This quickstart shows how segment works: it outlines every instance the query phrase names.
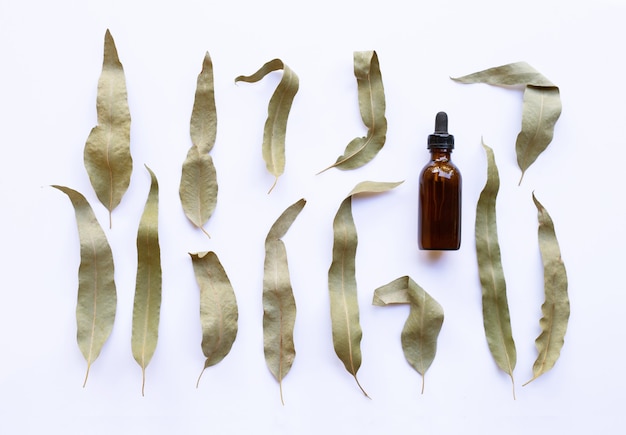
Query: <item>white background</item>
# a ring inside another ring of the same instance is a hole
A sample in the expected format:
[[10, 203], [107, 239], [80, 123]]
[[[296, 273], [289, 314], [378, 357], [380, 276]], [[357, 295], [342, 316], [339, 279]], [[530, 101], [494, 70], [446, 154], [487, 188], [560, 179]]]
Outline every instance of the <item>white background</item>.
[[[0, 433], [60, 433], [75, 434], [146, 433], [458, 433], [470, 431], [521, 433], [617, 433], [624, 425], [625, 290], [623, 282], [625, 230], [623, 167], [626, 158], [624, 132], [626, 7], [621, 0], [567, 1], [441, 1], [412, 5], [399, 1], [318, 1], [299, 4], [287, 1], [13, 1], [0, 1], [0, 199]], [[96, 120], [96, 86], [101, 67], [104, 32], [110, 28], [125, 69], [132, 120], [131, 149], [135, 165], [129, 190], [113, 214], [113, 230], [107, 229], [107, 211], [97, 201], [82, 162], [83, 145]], [[79, 246], [72, 204], [50, 184], [62, 184], [81, 191], [91, 203], [108, 236], [115, 257], [118, 306], [115, 327], [83, 390], [85, 363], [75, 341], [75, 316]], [[497, 369], [485, 342], [473, 234], [475, 206], [486, 177], [486, 161], [480, 137], [495, 150], [502, 182], [498, 202], [498, 226], [518, 359], [514, 401], [508, 376]], [[358, 233], [357, 276], [363, 334], [360, 381], [373, 400], [365, 398], [334, 353], [331, 337], [327, 277], [332, 247], [332, 220], [340, 203], [357, 182], [406, 180], [393, 192], [354, 200], [353, 211]], [[419, 252], [416, 245], [417, 178], [428, 157], [425, 145], [437, 111], [447, 110], [457, 146], [452, 157], [464, 175], [462, 249], [437, 256]], [[278, 386], [263, 361], [261, 300], [264, 242], [269, 227], [285, 208], [303, 196], [309, 202], [284, 239], [298, 308], [295, 335], [297, 358], [283, 385], [286, 405], [280, 403]], [[206, 227], [210, 240], [186, 221], [177, 195], [181, 167], [190, 144], [189, 121], [197, 77], [206, 50], [213, 58], [218, 116], [217, 140], [213, 153], [220, 189], [216, 211]], [[522, 90], [454, 83], [450, 78], [524, 59], [560, 87], [563, 109], [552, 144], [528, 171], [520, 187], [514, 147], [521, 120]], [[131, 356], [130, 335], [136, 264], [135, 236], [150, 183], [144, 163], [152, 168], [160, 181], [160, 231], [163, 272], [163, 297], [158, 348], [147, 369], [146, 397], [141, 397], [141, 370]], [[543, 298], [543, 280], [532, 191], [551, 213], [570, 280], [571, 317], [562, 354], [554, 369], [526, 387], [520, 385], [531, 378]], [[230, 277], [239, 302], [239, 332], [231, 353], [218, 365], [206, 371], [197, 390], [194, 385], [203, 365], [197, 286], [187, 252], [215, 250]], [[426, 377], [425, 394], [420, 394], [421, 378], [404, 360], [399, 337], [409, 308], [371, 306], [373, 289], [408, 274], [440, 302], [446, 312], [437, 355]], [[352, 59], [353, 50], [377, 50], [385, 88], [389, 129], [385, 148], [361, 170], [317, 172], [332, 163], [353, 137], [366, 134], [359, 115]], [[273, 181], [261, 158], [261, 142], [268, 101], [281, 75], [275, 72], [257, 84], [234, 84], [234, 77], [254, 72], [267, 61], [279, 57], [300, 76], [300, 88], [291, 111], [287, 134], [287, 168], [271, 195], [266, 194]]]

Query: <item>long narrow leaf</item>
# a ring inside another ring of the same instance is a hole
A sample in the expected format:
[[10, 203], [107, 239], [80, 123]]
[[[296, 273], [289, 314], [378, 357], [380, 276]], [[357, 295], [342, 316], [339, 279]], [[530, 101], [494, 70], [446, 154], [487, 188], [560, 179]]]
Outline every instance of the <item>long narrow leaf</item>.
[[422, 394], [424, 390], [424, 382], [425, 374], [435, 358], [438, 336], [443, 324], [444, 316], [443, 309], [439, 303], [414, 281], [410, 277], [405, 276], [375, 290], [373, 304], [379, 306], [395, 304], [410, 304], [410, 312], [403, 329], [401, 336], [401, 342], [406, 359], [415, 370], [422, 375]]
[[487, 156], [488, 167], [486, 184], [481, 193], [478, 202], [476, 211], [475, 236], [479, 275], [482, 289], [482, 299], [484, 328], [490, 351], [498, 367], [509, 375], [514, 386], [513, 372], [516, 362], [516, 349], [512, 334], [506, 290], [506, 284], [501, 261], [501, 256], [497, 233], [496, 216], [496, 199], [499, 188], [499, 176], [493, 150], [483, 143]]
[[256, 72], [249, 76], [238, 76], [234, 82], [241, 81], [251, 83], [257, 82], [271, 72], [283, 69], [283, 76], [271, 98], [268, 107], [268, 116], [264, 128], [262, 152], [268, 171], [275, 176], [275, 181], [270, 189], [270, 193], [275, 186], [279, 176], [283, 174], [285, 166], [285, 143], [287, 123], [293, 100], [299, 88], [299, 78], [281, 59], [273, 59], [265, 64]]
[[237, 335], [238, 325], [238, 310], [236, 298], [232, 285], [217, 255], [213, 252], [190, 254], [192, 260], [195, 276], [200, 289], [200, 317], [202, 332], [201, 348], [206, 359], [203, 369], [198, 379], [198, 384], [205, 369], [219, 363], [230, 351]]
[[523, 105], [522, 126], [516, 140], [516, 149], [518, 165], [522, 172], [520, 179], [520, 185], [526, 171], [551, 142], [553, 138], [555, 125], [561, 113], [561, 101], [558, 87], [528, 64], [524, 62], [518, 62], [488, 69], [461, 77], [452, 79], [461, 83], [484, 83], [500, 86], [510, 86], [521, 85], [525, 86]]
[[53, 187], [65, 193], [70, 199], [74, 207], [80, 242], [80, 256], [78, 297], [76, 310], [78, 346], [87, 362], [87, 369], [83, 385], [86, 385], [91, 365], [99, 355], [104, 344], [110, 335], [115, 319], [117, 299], [114, 277], [114, 264], [111, 250], [106, 237], [89, 204], [83, 195], [76, 191], [67, 187], [55, 185]]
[[354, 73], [357, 79], [359, 108], [363, 122], [368, 129], [367, 136], [354, 138], [347, 146], [343, 155], [339, 156], [334, 164], [327, 168], [322, 172], [334, 167], [344, 170], [359, 168], [373, 159], [383, 147], [386, 139], [387, 123], [385, 112], [386, 107], [384, 89], [377, 55], [375, 51], [354, 52]]
[[333, 343], [336, 354], [343, 363], [346, 369], [354, 378], [362, 392], [367, 396], [365, 391], [358, 381], [357, 374], [361, 364], [361, 355], [360, 344], [362, 336], [362, 331], [359, 320], [359, 311], [357, 293], [355, 261], [358, 239], [357, 233], [352, 214], [352, 196], [364, 193], [381, 193], [394, 188], [402, 183], [364, 182], [358, 184], [342, 202], [333, 221], [334, 239], [332, 261], [328, 275], [332, 329]]
[[212, 62], [208, 51], [204, 58], [202, 70], [198, 76], [194, 104], [191, 117], [190, 130], [192, 145], [183, 164], [179, 192], [182, 206], [186, 216], [193, 224], [207, 234], [203, 227], [212, 215], [216, 207], [218, 187], [216, 173], [211, 156], [208, 154], [214, 146], [216, 135], [217, 118], [215, 105]]
[[142, 369], [142, 395], [144, 394], [145, 382], [145, 371], [156, 349], [158, 339], [162, 286], [162, 277], [158, 228], [158, 184], [156, 175], [147, 167], [151, 177], [151, 186], [142, 216], [139, 225], [137, 239], [137, 252], [138, 258], [136, 284], [133, 312], [132, 333], [131, 343], [133, 356]]
[[559, 244], [556, 236], [553, 222], [547, 211], [537, 199], [533, 192], [533, 200], [537, 208], [539, 225], [538, 230], [539, 245], [544, 269], [544, 286], [545, 300], [542, 306], [542, 317], [540, 321], [541, 333], [536, 340], [538, 355], [533, 367], [533, 378], [524, 385], [534, 380], [552, 368], [558, 359], [563, 346], [570, 313], [570, 306], [568, 292], [568, 281], [565, 266], [562, 260]]
[[288, 230], [307, 202], [301, 199], [286, 209], [272, 226], [265, 241], [265, 254], [263, 288], [263, 304], [264, 314], [263, 318], [264, 348], [265, 359], [269, 369], [279, 383], [281, 402], [284, 403], [282, 389], [282, 381], [289, 371], [295, 358], [295, 349], [293, 337], [296, 314], [296, 305], [290, 280], [286, 249], [281, 239]]
[[128, 106], [126, 85], [123, 67], [119, 60], [114, 41], [108, 29], [105, 35], [103, 64], [102, 71], [98, 84], [97, 103], [97, 112], [98, 124], [91, 131], [87, 139], [84, 151], [84, 163], [92, 185], [98, 198], [109, 212], [109, 220], [111, 226], [111, 214], [113, 210], [120, 202], [129, 185], [132, 168], [132, 158], [130, 152], [130, 124], [131, 120]]

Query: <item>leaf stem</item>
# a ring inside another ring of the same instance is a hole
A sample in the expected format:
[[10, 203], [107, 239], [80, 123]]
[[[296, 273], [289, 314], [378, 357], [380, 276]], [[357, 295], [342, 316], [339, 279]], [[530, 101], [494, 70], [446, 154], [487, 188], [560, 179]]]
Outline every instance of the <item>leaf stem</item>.
[[515, 385], [514, 379], [512, 373], [510, 376], [511, 378], [512, 386], [513, 400], [516, 400]]
[[279, 389], [281, 402], [284, 407], [285, 404], [283, 394], [282, 381], [282, 379], [279, 383]]
[[88, 378], [90, 370], [90, 364], [88, 364], [84, 380], [82, 387], [85, 389]]
[[202, 227], [199, 227], [202, 232], [210, 239], [211, 239], [211, 237], [209, 233]]
[[206, 369], [206, 364], [205, 366], [202, 370], [199, 376], [198, 377], [196, 385], [196, 388], [200, 387], [199, 386], [200, 381], [203, 374]]
[[357, 374], [353, 374], [354, 378], [358, 386], [363, 393], [367, 398], [371, 400], [371, 397], [369, 396], [361, 385], [356, 375]]
[[271, 194], [271, 193], [277, 184], [278, 178], [279, 177], [275, 177], [274, 183], [273, 183], [271, 187], [267, 193], [268, 195]]
[[145, 397], [145, 367], [142, 367], [142, 386], [141, 391], [142, 393], [142, 397]]

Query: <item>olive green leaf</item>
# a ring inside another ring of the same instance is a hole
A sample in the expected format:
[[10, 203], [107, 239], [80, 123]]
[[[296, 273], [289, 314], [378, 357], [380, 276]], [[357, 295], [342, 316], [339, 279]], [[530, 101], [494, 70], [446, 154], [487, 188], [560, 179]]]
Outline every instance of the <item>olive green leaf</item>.
[[146, 165], [151, 177], [151, 186], [142, 216], [139, 223], [137, 239], [137, 253], [138, 257], [135, 296], [134, 300], [131, 343], [133, 356], [142, 369], [142, 395], [144, 394], [145, 380], [145, 371], [155, 351], [157, 343], [161, 301], [162, 283], [162, 278], [158, 229], [158, 183], [155, 175]]
[[79, 283], [77, 305], [76, 309], [78, 346], [87, 362], [87, 369], [83, 385], [86, 385], [91, 365], [99, 355], [104, 344], [110, 335], [115, 319], [117, 299], [114, 277], [114, 265], [111, 249], [104, 232], [98, 222], [90, 205], [83, 195], [76, 191], [67, 187], [55, 185], [53, 187], [67, 194], [73, 204], [79, 233], [81, 262], [79, 268]]
[[200, 289], [200, 319], [202, 331], [202, 338], [201, 347], [206, 360], [195, 387], [199, 385], [200, 379], [205, 369], [218, 363], [229, 353], [236, 338], [238, 327], [238, 309], [235, 294], [229, 279], [215, 252], [203, 252], [190, 255], [192, 260], [195, 276]]
[[562, 107], [560, 98], [559, 89], [555, 87], [549, 87], [545, 88], [528, 85], [524, 92], [523, 103], [522, 126], [521, 130], [517, 137], [516, 144], [516, 149], [518, 165], [522, 169], [522, 173], [519, 183], [521, 184], [522, 179], [525, 172], [528, 168], [547, 147], [551, 142], [553, 138], [555, 124], [560, 116]]
[[113, 210], [121, 201], [122, 197], [128, 188], [133, 165], [130, 150], [130, 116], [127, 99], [127, 92], [123, 67], [119, 60], [114, 41], [108, 29], [105, 36], [103, 68], [98, 82], [97, 103], [97, 115], [98, 123], [91, 131], [87, 139], [84, 151], [84, 163], [92, 185], [99, 200], [109, 210], [109, 224], [111, 227], [111, 214]]
[[513, 372], [516, 362], [516, 349], [512, 334], [506, 290], [506, 284], [501, 261], [501, 256], [497, 233], [496, 216], [496, 198], [498, 193], [500, 181], [493, 150], [483, 143], [487, 156], [488, 167], [486, 184], [481, 193], [477, 205], [475, 227], [475, 240], [479, 274], [482, 290], [483, 319], [485, 332], [489, 348], [498, 367], [509, 375], [514, 386]]
[[216, 206], [218, 188], [215, 168], [211, 156], [208, 154], [215, 144], [217, 119], [215, 104], [212, 62], [208, 51], [204, 58], [202, 70], [198, 76], [194, 103], [191, 116], [190, 131], [192, 145], [183, 164], [179, 193], [183, 209], [188, 219], [197, 227], [207, 234], [203, 227], [209, 219], [214, 211]]
[[333, 221], [334, 239], [332, 261], [328, 275], [333, 343], [336, 354], [343, 363], [347, 371], [352, 374], [362, 392], [369, 397], [358, 381], [357, 374], [361, 364], [361, 356], [360, 343], [362, 336], [362, 332], [359, 320], [359, 312], [355, 271], [355, 260], [358, 241], [357, 233], [352, 214], [352, 196], [367, 193], [381, 193], [392, 189], [403, 182], [396, 182], [392, 183], [367, 181], [358, 184], [342, 202]]
[[284, 405], [282, 389], [282, 380], [288, 373], [293, 363], [295, 356], [295, 348], [293, 338], [293, 333], [296, 315], [296, 306], [289, 275], [287, 256], [285, 245], [281, 239], [289, 229], [293, 222], [302, 210], [306, 203], [305, 199], [301, 199], [285, 210], [272, 226], [265, 240], [265, 254], [263, 288], [263, 304], [264, 314], [263, 318], [264, 348], [265, 359], [269, 369], [279, 383], [281, 401]]
[[461, 77], [452, 79], [462, 83], [486, 83], [491, 85], [508, 86], [521, 85], [525, 86], [523, 102], [522, 125], [521, 130], [516, 139], [516, 150], [518, 164], [522, 172], [520, 184], [526, 171], [530, 166], [552, 141], [556, 122], [560, 116], [562, 107], [558, 87], [525, 62], [518, 62], [489, 69]]
[[422, 395], [424, 391], [424, 379], [426, 371], [431, 365], [435, 357], [437, 345], [437, 339], [443, 323], [444, 318], [443, 307], [422, 288], [409, 277], [405, 276], [375, 290], [373, 304], [379, 306], [394, 304], [410, 304], [410, 312], [401, 334], [401, 342], [405, 357], [412, 367], [422, 375]]
[[368, 129], [367, 136], [354, 138], [347, 146], [342, 156], [338, 157], [335, 163], [321, 172], [334, 167], [344, 170], [353, 169], [363, 166], [374, 158], [384, 145], [386, 139], [387, 123], [385, 116], [385, 106], [386, 108], [384, 89], [377, 55], [375, 51], [356, 51], [354, 55], [354, 73], [357, 79], [359, 108], [363, 122]]
[[556, 236], [553, 222], [547, 211], [537, 199], [533, 192], [533, 199], [538, 211], [538, 239], [544, 270], [544, 286], [545, 300], [542, 306], [542, 317], [540, 321], [541, 333], [536, 340], [538, 355], [533, 367], [534, 377], [524, 385], [529, 383], [551, 369], [558, 359], [562, 348], [570, 314], [570, 306], [567, 288], [568, 284], [566, 270], [562, 260], [559, 245]]
[[287, 122], [292, 103], [299, 87], [299, 80], [297, 75], [285, 64], [279, 59], [273, 59], [265, 64], [256, 72], [249, 76], [239, 76], [235, 78], [235, 82], [241, 81], [251, 83], [257, 82], [271, 72], [282, 69], [283, 75], [275, 91], [270, 100], [268, 108], [268, 116], [264, 128], [262, 152], [268, 171], [275, 176], [275, 181], [268, 193], [272, 191], [275, 186], [279, 176], [283, 174], [285, 166], [285, 142]]

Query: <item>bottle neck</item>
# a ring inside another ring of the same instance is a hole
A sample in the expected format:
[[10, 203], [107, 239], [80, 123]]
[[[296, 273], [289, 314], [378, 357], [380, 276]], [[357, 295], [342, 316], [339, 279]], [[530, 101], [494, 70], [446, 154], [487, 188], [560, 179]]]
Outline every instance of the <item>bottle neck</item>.
[[444, 149], [438, 148], [433, 148], [431, 149], [430, 150], [431, 156], [431, 160], [434, 161], [448, 161], [452, 158], [450, 156], [452, 151], [451, 149], [443, 148]]

